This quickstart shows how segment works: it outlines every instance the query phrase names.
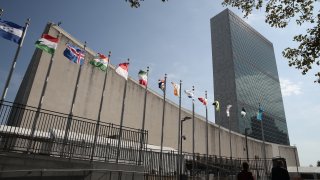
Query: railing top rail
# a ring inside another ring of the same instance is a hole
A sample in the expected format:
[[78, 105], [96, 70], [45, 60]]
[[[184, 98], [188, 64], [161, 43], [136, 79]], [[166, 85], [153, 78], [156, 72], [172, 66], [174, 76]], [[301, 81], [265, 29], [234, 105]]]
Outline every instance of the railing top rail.
[[18, 169], [20, 170], [4, 170], [0, 171], [0, 173], [5, 173], [22, 172], [74, 172], [91, 171], [103, 171], [116, 172], [129, 173], [144, 174], [148, 174], [147, 172], [131, 171], [120, 170], [102, 169], [30, 169], [22, 170]]
[[[13, 107], [20, 108], [24, 108], [27, 110], [33, 110], [35, 111], [40, 110], [37, 107], [26, 105], [18, 103], [7, 101], [0, 100], [0, 105]], [[41, 108], [42, 113], [49, 113], [47, 114], [53, 113], [55, 113], [51, 115], [63, 117], [68, 117], [69, 114], [64, 113], [50, 110]], [[98, 121], [93, 119], [77, 116], [73, 116], [72, 115], [73, 119], [82, 121], [84, 120], [87, 122], [95, 123]], [[100, 125], [104, 125], [111, 126], [116, 128], [120, 128], [120, 125], [115, 124], [106, 122], [100, 122]], [[133, 128], [125, 126], [122, 126], [123, 130], [127, 130], [136, 131], [142, 132], [142, 129]], [[147, 130], [143, 130], [145, 134], [146, 132], [147, 134]]]

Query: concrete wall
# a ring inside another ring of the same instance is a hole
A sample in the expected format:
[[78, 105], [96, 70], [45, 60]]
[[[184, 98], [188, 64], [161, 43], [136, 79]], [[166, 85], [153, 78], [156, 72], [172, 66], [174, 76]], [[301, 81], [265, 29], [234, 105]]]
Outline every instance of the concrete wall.
[[[48, 83], [43, 102], [42, 108], [69, 114], [78, 71], [80, 66], [70, 62], [62, 55], [68, 41], [80, 47], [84, 44], [78, 41], [59, 27], [49, 23], [44, 32], [54, 36], [61, 32], [60, 42], [56, 51]], [[74, 109], [74, 115], [91, 119], [97, 120], [99, 107], [101, 98], [105, 73], [87, 63], [81, 69], [79, 88], [76, 98]], [[16, 102], [38, 107], [41, 91], [43, 87], [50, 59], [50, 55], [35, 49], [34, 55], [18, 93], [16, 98]], [[124, 86], [126, 81], [116, 73], [112, 66], [108, 71], [106, 87], [104, 94], [105, 99], [102, 106], [101, 121], [119, 124], [120, 119]], [[125, 103], [124, 126], [136, 128], [141, 128], [142, 120], [144, 88], [139, 85], [135, 80], [129, 78], [127, 85], [127, 94]], [[149, 90], [147, 97], [146, 122], [146, 129], [149, 133], [149, 144], [160, 145], [161, 127], [163, 98]], [[164, 146], [177, 148], [178, 124], [177, 120], [179, 110], [177, 105], [170, 102], [166, 102], [166, 107], [164, 131]], [[195, 120], [195, 151], [198, 153], [205, 153], [205, 131], [206, 123], [203, 117], [196, 115]], [[243, 135], [231, 131], [232, 157], [246, 158], [245, 143], [245, 139]], [[216, 124], [209, 124], [209, 153], [218, 155], [219, 151], [218, 135], [219, 129]], [[183, 143], [183, 151], [192, 152], [192, 121], [184, 121], [184, 133], [187, 139]], [[255, 156], [262, 157], [262, 142], [256, 139], [248, 138], [249, 154], [250, 158], [254, 158]], [[222, 156], [230, 156], [229, 140], [230, 134], [227, 129], [221, 128], [221, 142]], [[292, 153], [294, 148], [287, 146], [281, 146], [281, 155], [290, 158], [288, 162], [292, 163]], [[267, 157], [272, 159], [274, 150], [272, 144], [266, 142]], [[87, 47], [87, 52], [86, 61], [88, 62], [96, 53]], [[189, 110], [183, 110], [181, 117], [188, 116], [192, 116]]]
[[47, 156], [35, 155], [12, 153], [2, 153], [0, 156], [0, 180], [40, 180], [44, 179], [49, 180], [90, 180], [113, 179], [118, 179], [118, 176], [121, 175], [123, 180], [137, 180], [144, 179], [143, 176], [144, 169], [143, 166], [130, 165], [110, 163], [108, 162], [93, 162], [81, 160], [71, 160], [67, 158], [53, 157]]

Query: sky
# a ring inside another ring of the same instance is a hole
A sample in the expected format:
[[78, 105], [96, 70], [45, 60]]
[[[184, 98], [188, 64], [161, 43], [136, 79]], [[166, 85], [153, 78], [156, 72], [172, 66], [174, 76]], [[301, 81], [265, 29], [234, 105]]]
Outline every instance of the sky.
[[[207, 89], [209, 102], [213, 102], [214, 97], [213, 85], [210, 25], [210, 19], [226, 8], [221, 5], [222, 0], [204, 0], [200, 1], [188, 0], [170, 0], [164, 3], [160, 0], [145, 0], [138, 9], [132, 8], [123, 0], [112, 1], [100, 0], [91, 1], [81, 0], [60, 0], [52, 1], [44, 0], [40, 1], [34, 0], [23, 1], [13, 0], [0, 0], [0, 8], [4, 9], [2, 19], [11, 21], [23, 26], [27, 18], [32, 18], [9, 88], [9, 92], [6, 100], [13, 101], [30, 60], [35, 49], [34, 43], [41, 35], [47, 22], [62, 22], [61, 27], [73, 36], [82, 42], [87, 41], [87, 46], [97, 52], [107, 54], [108, 51], [112, 51], [111, 64], [116, 65], [130, 58], [129, 76], [138, 80], [137, 74], [139, 70], [150, 66], [149, 87], [161, 95], [161, 91], [157, 87], [157, 81], [167, 73], [169, 82], [183, 80], [182, 89], [191, 89], [194, 84], [196, 96], [203, 96]], [[288, 66], [288, 62], [282, 55], [282, 50], [288, 47], [294, 47], [298, 45], [292, 41], [294, 34], [304, 33], [307, 26], [296, 26], [293, 20], [286, 29], [275, 29], [264, 23], [265, 14], [263, 10], [255, 10], [249, 17], [243, 19], [255, 29], [273, 43], [281, 86], [290, 141], [291, 145], [297, 146], [301, 166], [315, 165], [320, 158], [320, 135], [319, 131], [320, 123], [320, 85], [313, 83], [315, 79], [314, 75], [320, 68], [315, 66], [311, 72], [304, 76], [297, 70]], [[7, 75], [18, 44], [0, 38], [0, 89], [2, 93]], [[198, 101], [195, 110], [199, 115], [205, 115], [205, 109]], [[191, 101], [184, 96], [181, 103], [184, 108], [191, 109]], [[168, 99], [178, 104], [178, 98], [168, 91]], [[214, 122], [214, 109], [209, 106], [209, 120]], [[242, 11], [229, 7], [234, 12], [243, 18]], [[318, 2], [315, 7], [319, 8]]]

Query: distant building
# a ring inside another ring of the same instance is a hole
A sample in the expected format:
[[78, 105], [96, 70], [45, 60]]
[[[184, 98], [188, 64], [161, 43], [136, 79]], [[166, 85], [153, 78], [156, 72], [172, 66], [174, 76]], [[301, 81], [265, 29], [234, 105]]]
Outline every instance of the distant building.
[[[215, 100], [220, 101], [221, 113], [216, 113], [216, 122], [224, 127], [229, 128], [229, 123], [225, 111], [228, 104], [232, 105], [230, 118], [231, 122], [231, 130], [244, 134], [246, 127], [250, 129], [248, 132], [250, 136], [258, 139], [262, 139], [260, 121], [257, 121], [256, 116], [258, 109], [260, 103], [264, 111], [262, 119], [263, 123], [265, 138], [266, 141], [280, 144], [289, 145], [288, 133], [282, 97], [273, 46], [273, 44], [246, 23], [232, 12], [226, 9], [211, 19], [212, 50], [213, 62], [214, 90]], [[240, 113], [243, 106], [246, 110], [247, 114], [245, 118], [242, 118]]]

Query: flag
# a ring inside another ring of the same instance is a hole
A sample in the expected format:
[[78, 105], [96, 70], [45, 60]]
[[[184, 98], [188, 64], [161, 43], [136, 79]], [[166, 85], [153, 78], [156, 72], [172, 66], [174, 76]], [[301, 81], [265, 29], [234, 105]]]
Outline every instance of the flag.
[[146, 71], [140, 70], [138, 74], [139, 80], [139, 84], [146, 86], [147, 86], [148, 75]]
[[227, 107], [226, 111], [227, 117], [230, 117], [230, 107], [231, 109], [232, 105], [227, 105]]
[[241, 116], [244, 117], [246, 116], [246, 111], [244, 107], [242, 107]]
[[193, 99], [194, 97], [194, 92], [191, 90], [186, 90], [184, 91], [185, 93], [188, 97]]
[[218, 111], [220, 111], [220, 106], [219, 101], [215, 101], [213, 102], [215, 103], [211, 104], [215, 106], [215, 110]]
[[207, 105], [207, 99], [200, 97], [197, 99], [201, 102], [202, 102], [203, 105]]
[[106, 71], [107, 69], [108, 64], [109, 60], [109, 58], [102, 54], [98, 53], [97, 56], [94, 57], [94, 59], [92, 59], [89, 63], [94, 66], [98, 68], [103, 71]]
[[117, 68], [116, 71], [118, 74], [127, 80], [128, 76], [128, 69], [129, 63], [127, 62], [125, 63], [120, 63]]
[[263, 110], [260, 105], [259, 103], [259, 108], [257, 114], [257, 120], [261, 120], [260, 121], [262, 120], [262, 115], [264, 111]]
[[60, 39], [51, 36], [47, 34], [43, 34], [41, 38], [35, 43], [36, 47], [50, 54], [54, 54], [55, 50], [57, 47], [59, 40]]
[[158, 87], [162, 90], [164, 91], [165, 87], [165, 81], [164, 80], [160, 80], [159, 78], [158, 83]]
[[72, 62], [82, 65], [84, 64], [84, 60], [85, 54], [84, 56], [84, 51], [77, 47], [70, 44], [67, 44], [67, 47], [64, 52], [64, 56], [66, 57]]
[[24, 27], [21, 26], [9, 21], [5, 21], [0, 19], [0, 36], [4, 38], [5, 39], [12, 41], [18, 44], [19, 44], [22, 38], [23, 30], [24, 32]]
[[171, 82], [174, 88], [174, 95], [176, 96], [180, 96], [180, 85], [173, 82]]

